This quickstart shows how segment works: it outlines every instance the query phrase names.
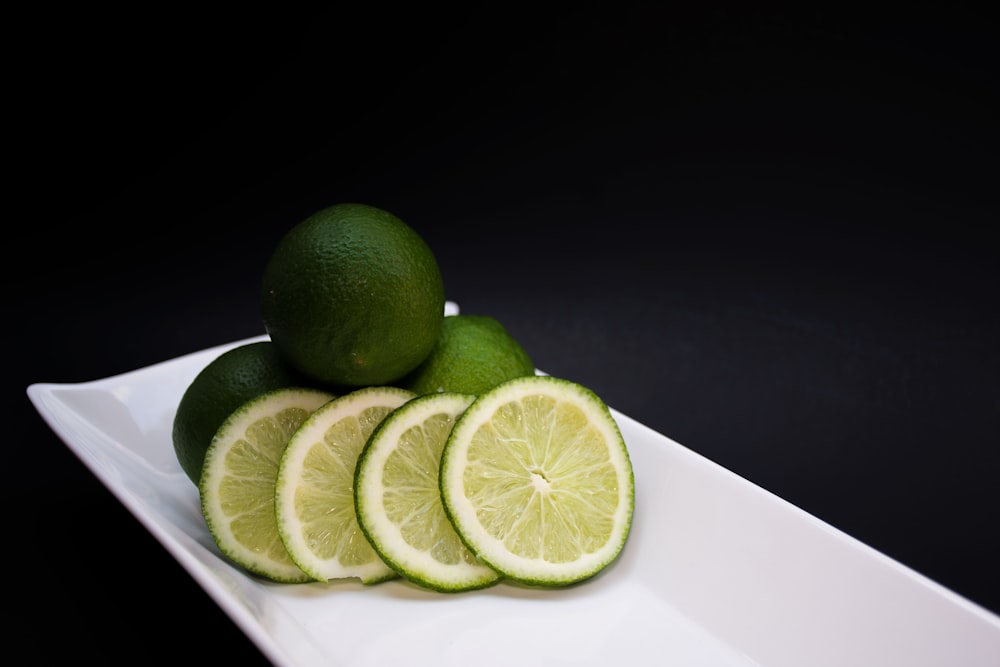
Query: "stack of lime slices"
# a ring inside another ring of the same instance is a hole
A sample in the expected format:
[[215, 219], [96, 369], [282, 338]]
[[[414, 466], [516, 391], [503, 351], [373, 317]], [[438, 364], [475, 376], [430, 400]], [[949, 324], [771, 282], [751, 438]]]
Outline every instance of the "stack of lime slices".
[[200, 486], [203, 511], [211, 533], [222, 552], [247, 570], [275, 581], [292, 583], [357, 578], [367, 585], [398, 577], [422, 587], [447, 593], [480, 589], [502, 580], [540, 587], [564, 586], [587, 580], [607, 568], [621, 553], [630, 530], [634, 506], [634, 478], [628, 451], [613, 414], [595, 393], [575, 382], [538, 374], [506, 381], [477, 396], [447, 391], [420, 396], [395, 387], [365, 387], [337, 397], [314, 390], [283, 389], [252, 400], [234, 412], [218, 432], [207, 453]]

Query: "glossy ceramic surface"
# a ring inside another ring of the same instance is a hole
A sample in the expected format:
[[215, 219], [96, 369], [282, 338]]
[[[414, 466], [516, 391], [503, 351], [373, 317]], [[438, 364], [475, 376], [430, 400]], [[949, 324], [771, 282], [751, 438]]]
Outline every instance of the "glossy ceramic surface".
[[222, 351], [257, 338], [233, 342], [118, 376], [80, 384], [33, 384], [26, 390], [35, 407], [57, 435], [162, 544], [274, 664], [290, 667], [321, 665], [522, 665], [662, 665], [802, 667], [878, 665], [993, 667], [1000, 665], [1000, 618], [614, 409], [632, 458], [636, 482], [636, 507], [631, 536], [620, 558], [596, 579], [565, 590], [534, 590], [503, 583], [486, 590], [448, 595], [427, 591], [398, 580], [367, 587], [352, 581], [295, 585], [274, 584], [247, 575], [220, 556], [201, 518], [197, 490], [177, 465], [171, 443], [171, 422], [181, 394], [198, 372]]

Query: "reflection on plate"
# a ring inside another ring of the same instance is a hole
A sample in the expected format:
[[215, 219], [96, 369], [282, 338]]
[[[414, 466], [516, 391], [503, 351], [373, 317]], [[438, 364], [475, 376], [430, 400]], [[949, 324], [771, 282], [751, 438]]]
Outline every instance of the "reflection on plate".
[[220, 346], [118, 376], [81, 384], [33, 384], [26, 390], [35, 407], [55, 433], [164, 546], [275, 665], [293, 667], [320, 665], [555, 665], [843, 666], [876, 665], [995, 667], [1000, 664], [1000, 618], [614, 409], [632, 457], [636, 482], [635, 516], [630, 538], [619, 560], [594, 580], [563, 590], [535, 590], [503, 583], [487, 590], [449, 595], [427, 591], [398, 580], [367, 587], [353, 581], [284, 585], [253, 578], [221, 557], [201, 518], [197, 491], [176, 463], [171, 442], [172, 417], [182, 392], [200, 370], [223, 351], [261, 337]]

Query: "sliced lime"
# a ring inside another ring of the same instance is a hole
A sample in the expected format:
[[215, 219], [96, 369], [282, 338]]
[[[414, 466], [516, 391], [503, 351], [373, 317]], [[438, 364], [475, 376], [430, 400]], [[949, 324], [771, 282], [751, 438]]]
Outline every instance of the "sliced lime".
[[202, 512], [211, 535], [223, 554], [249, 571], [278, 582], [296, 583], [310, 579], [292, 560], [279, 537], [274, 511], [275, 483], [279, 461], [291, 436], [314, 410], [333, 399], [333, 395], [319, 390], [299, 388], [286, 388], [265, 393], [236, 409], [222, 424], [207, 449], [199, 483]]
[[434, 393], [414, 399], [390, 414], [374, 432], [362, 452], [357, 465], [355, 480], [355, 503], [359, 524], [370, 542], [385, 562], [411, 582], [436, 590], [452, 592], [484, 588], [499, 580], [497, 572], [480, 562], [463, 543], [448, 520], [441, 502], [438, 472], [442, 450], [456, 420], [476, 396], [454, 393]]
[[442, 502], [455, 530], [478, 558], [510, 579], [532, 585], [549, 586], [568, 585], [594, 576], [615, 560], [623, 548], [630, 529], [634, 504], [634, 477], [626, 445], [611, 411], [591, 390], [570, 381], [549, 376], [530, 376], [507, 381], [480, 396], [459, 418], [442, 452], [440, 479]]
[[388, 414], [415, 396], [411, 392], [391, 387], [367, 387], [353, 391], [330, 402], [312, 415], [292, 437], [280, 461], [275, 490], [275, 513], [280, 537], [293, 561], [305, 572], [318, 581], [358, 577], [363, 583], [374, 583], [395, 577], [397, 573], [387, 565], [369, 543], [358, 525], [354, 502], [353, 483], [358, 458], [369, 436]]

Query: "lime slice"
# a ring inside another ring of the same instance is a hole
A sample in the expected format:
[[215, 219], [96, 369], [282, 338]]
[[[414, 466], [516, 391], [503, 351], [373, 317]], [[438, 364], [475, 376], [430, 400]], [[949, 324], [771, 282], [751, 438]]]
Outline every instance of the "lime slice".
[[276, 477], [280, 458], [291, 436], [313, 411], [334, 398], [332, 394], [317, 390], [301, 388], [285, 388], [265, 393], [241, 405], [222, 423], [207, 449], [199, 483], [202, 512], [212, 537], [224, 555], [249, 571], [278, 582], [293, 583], [308, 581], [309, 577], [290, 558], [278, 534], [274, 510]]
[[399, 388], [377, 386], [357, 389], [332, 401], [313, 414], [292, 437], [280, 461], [275, 490], [275, 513], [280, 537], [293, 561], [305, 572], [318, 581], [358, 577], [363, 583], [374, 583], [396, 577], [397, 573], [387, 565], [369, 543], [359, 527], [355, 510], [353, 486], [358, 458], [370, 435], [389, 413], [416, 395]]
[[634, 477], [626, 444], [608, 407], [591, 390], [570, 381], [550, 376], [530, 376], [507, 381], [480, 396], [457, 421], [442, 453], [440, 477], [442, 503], [458, 534], [478, 558], [509, 579], [530, 585], [555, 586], [571, 584], [595, 576], [615, 560], [622, 550], [630, 530], [634, 505]]
[[359, 525], [382, 559], [407, 579], [419, 585], [439, 591], [452, 592], [484, 588], [499, 580], [498, 572], [481, 563], [464, 545], [446, 516], [441, 501], [438, 472], [442, 450], [456, 420], [474, 400], [475, 396], [455, 393], [437, 393], [415, 398], [389, 415], [374, 432], [359, 457], [355, 479], [355, 502]]

